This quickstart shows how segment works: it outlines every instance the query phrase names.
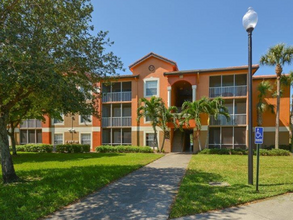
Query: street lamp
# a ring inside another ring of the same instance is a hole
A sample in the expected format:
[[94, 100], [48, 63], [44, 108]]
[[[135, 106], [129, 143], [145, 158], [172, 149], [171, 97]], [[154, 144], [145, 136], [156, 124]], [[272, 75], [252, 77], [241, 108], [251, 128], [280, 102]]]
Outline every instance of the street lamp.
[[248, 156], [248, 184], [254, 185], [253, 184], [253, 145], [252, 134], [253, 136], [252, 129], [252, 77], [252, 32], [257, 24], [258, 20], [258, 18], [257, 13], [251, 8], [253, 7], [249, 7], [247, 12], [243, 17], [242, 22], [245, 29], [248, 33], [248, 112], [248, 147], [249, 151]]

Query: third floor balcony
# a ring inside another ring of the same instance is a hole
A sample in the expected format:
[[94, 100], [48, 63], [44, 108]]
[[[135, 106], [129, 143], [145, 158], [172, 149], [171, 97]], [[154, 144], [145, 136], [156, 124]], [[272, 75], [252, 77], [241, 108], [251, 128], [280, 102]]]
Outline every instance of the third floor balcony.
[[216, 87], [210, 87], [209, 90], [209, 97], [213, 98], [216, 97], [220, 96], [223, 97], [229, 97], [242, 96], [246, 96], [247, 94], [247, 86], [245, 85], [241, 85], [243, 86], [234, 86]]

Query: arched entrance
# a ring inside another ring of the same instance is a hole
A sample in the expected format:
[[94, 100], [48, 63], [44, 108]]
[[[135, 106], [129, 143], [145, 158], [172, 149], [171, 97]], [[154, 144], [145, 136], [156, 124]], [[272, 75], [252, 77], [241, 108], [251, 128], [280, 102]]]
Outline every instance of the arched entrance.
[[[189, 101], [192, 102], [192, 85], [188, 82], [183, 80], [177, 82], [172, 85], [172, 100], [171, 105], [177, 107], [179, 112], [181, 112], [182, 105], [185, 101]], [[193, 150], [193, 131], [190, 127], [190, 129], [183, 129], [182, 131], [178, 129], [174, 131], [174, 133], [172, 145], [172, 152], [192, 152]]]
[[185, 81], [179, 81], [172, 85], [172, 100], [171, 104], [172, 106], [176, 106], [178, 109], [180, 113], [182, 105], [185, 101], [192, 101], [192, 86], [189, 82]]

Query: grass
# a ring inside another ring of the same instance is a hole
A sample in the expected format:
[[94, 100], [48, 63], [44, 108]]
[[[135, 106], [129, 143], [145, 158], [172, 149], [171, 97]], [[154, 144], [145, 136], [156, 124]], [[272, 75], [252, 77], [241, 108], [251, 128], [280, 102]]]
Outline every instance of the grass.
[[[175, 202], [173, 205], [170, 216], [172, 218], [190, 215], [228, 207], [245, 203], [255, 200], [269, 197], [293, 191], [293, 160], [292, 156], [284, 157], [285, 156], [273, 157], [260, 157], [260, 167], [259, 192], [257, 193], [254, 186], [248, 185], [247, 168], [247, 156], [225, 155], [193, 155], [186, 174], [182, 182]], [[213, 181], [221, 182], [226, 180], [231, 186], [229, 187], [220, 187], [210, 186], [208, 183]], [[254, 157], [254, 167], [256, 166], [256, 157]], [[254, 176], [256, 172], [254, 168]]]
[[37, 219], [50, 213], [104, 186], [114, 180], [126, 175], [132, 171], [137, 169], [162, 156], [157, 154], [130, 154], [118, 154], [114, 153], [104, 154], [89, 153], [85, 154], [59, 154], [37, 153], [22, 153], [13, 158], [15, 168], [18, 176], [24, 180], [24, 182], [7, 185], [0, 184], [0, 219]]

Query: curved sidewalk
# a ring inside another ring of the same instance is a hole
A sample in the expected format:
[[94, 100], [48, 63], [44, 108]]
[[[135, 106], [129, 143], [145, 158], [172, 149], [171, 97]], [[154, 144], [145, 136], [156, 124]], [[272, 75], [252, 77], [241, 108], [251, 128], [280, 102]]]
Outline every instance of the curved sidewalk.
[[233, 207], [217, 211], [215, 211], [199, 214], [193, 216], [189, 216], [175, 219], [173, 220], [293, 220], [293, 193], [278, 196], [261, 201], [247, 205], [237, 207]]
[[179, 187], [179, 184], [185, 173], [187, 167], [192, 155], [190, 154], [170, 153], [163, 157], [136, 171], [105, 187], [77, 203], [71, 205], [51, 215], [49, 219], [107, 219], [111, 220], [124, 219], [168, 219], [171, 206]]

